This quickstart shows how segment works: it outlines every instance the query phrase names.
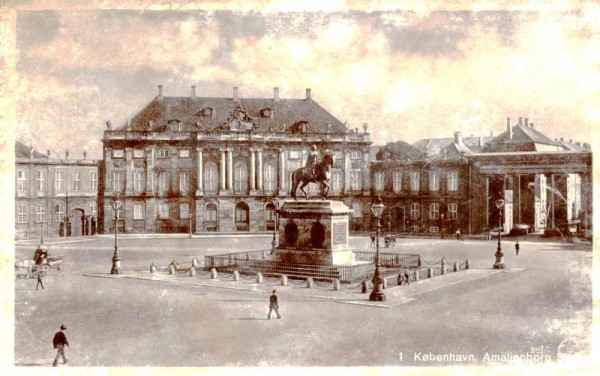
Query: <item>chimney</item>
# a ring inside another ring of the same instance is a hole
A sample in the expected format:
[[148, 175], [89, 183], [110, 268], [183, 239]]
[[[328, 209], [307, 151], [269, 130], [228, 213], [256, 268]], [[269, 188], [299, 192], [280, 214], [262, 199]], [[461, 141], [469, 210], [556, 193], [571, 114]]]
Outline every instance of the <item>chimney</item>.
[[572, 144], [573, 144], [573, 140], [571, 139], [569, 139], [569, 143]]
[[279, 101], [279, 89], [278, 87], [274, 87], [273, 89], [274, 93], [273, 95], [274, 95], [273, 97], [274, 101]]
[[533, 122], [528, 125], [533, 129], [534, 129], [534, 123]]
[[87, 152], [85, 149], [83, 152], [83, 159], [85, 160], [87, 156]]
[[162, 88], [163, 90], [163, 85], [158, 85], [158, 99], [161, 100], [163, 99]]
[[483, 147], [483, 136], [479, 136], [479, 147]]
[[562, 136], [560, 139], [561, 142], [564, 142], [564, 138]]
[[525, 125], [524, 123], [525, 127], [527, 127], [529, 126], [529, 123], [528, 118], [525, 118]]
[[191, 88], [191, 97], [192, 99], [196, 99], [196, 85], [192, 85]]
[[522, 117], [519, 117], [519, 121], [518, 125], [522, 125]]
[[233, 101], [235, 102], [239, 102], [238, 93], [238, 87], [236, 86], [234, 87], [233, 88]]
[[306, 88], [306, 100], [311, 100], [311, 90], [310, 88]]
[[461, 132], [455, 132], [454, 135], [454, 140], [455, 144], [460, 145], [463, 143], [462, 138]]
[[67, 160], [69, 157], [69, 152], [68, 148], [65, 152], [66, 158]]
[[48, 150], [46, 152], [48, 157], [50, 157], [51, 152], [50, 149], [46, 149]]
[[575, 143], [578, 148], [581, 148], [581, 143], [579, 142], [577, 142]]
[[[508, 140], [512, 140], [513, 136], [513, 133], [512, 128], [510, 122], [510, 118], [507, 118], [507, 124]], [[521, 118], [519, 118], [519, 124], [521, 124]]]

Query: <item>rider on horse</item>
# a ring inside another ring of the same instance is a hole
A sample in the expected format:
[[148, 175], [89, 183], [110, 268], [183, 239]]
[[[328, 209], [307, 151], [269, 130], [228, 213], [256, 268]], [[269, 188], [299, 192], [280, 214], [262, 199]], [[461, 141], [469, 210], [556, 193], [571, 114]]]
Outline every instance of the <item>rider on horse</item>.
[[311, 150], [308, 155], [305, 167], [304, 173], [312, 179], [313, 179], [317, 176], [316, 175], [314, 167], [318, 164], [320, 159], [319, 154], [315, 145], [311, 145]]

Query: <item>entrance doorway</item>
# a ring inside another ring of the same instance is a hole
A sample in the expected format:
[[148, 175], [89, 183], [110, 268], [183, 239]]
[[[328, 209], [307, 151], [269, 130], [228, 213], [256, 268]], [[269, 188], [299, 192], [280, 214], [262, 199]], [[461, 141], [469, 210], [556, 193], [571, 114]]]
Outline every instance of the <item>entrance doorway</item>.
[[249, 206], [244, 202], [239, 202], [235, 208], [235, 223], [237, 231], [249, 231]]

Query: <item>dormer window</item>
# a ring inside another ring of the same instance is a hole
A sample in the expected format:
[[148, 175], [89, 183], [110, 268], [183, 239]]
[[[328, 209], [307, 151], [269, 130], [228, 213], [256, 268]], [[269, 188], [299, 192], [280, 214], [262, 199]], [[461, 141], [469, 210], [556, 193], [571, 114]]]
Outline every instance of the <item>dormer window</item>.
[[181, 121], [177, 119], [172, 119], [167, 122], [167, 128], [169, 131], [178, 132], [182, 131], [182, 128], [183, 126]]
[[260, 111], [260, 116], [263, 118], [271, 118], [273, 113], [272, 109], [267, 107]]
[[211, 107], [206, 107], [201, 110], [200, 115], [204, 117], [213, 117], [214, 111]]
[[299, 121], [293, 125], [293, 133], [306, 133], [309, 131], [310, 127], [309, 123], [306, 121]]

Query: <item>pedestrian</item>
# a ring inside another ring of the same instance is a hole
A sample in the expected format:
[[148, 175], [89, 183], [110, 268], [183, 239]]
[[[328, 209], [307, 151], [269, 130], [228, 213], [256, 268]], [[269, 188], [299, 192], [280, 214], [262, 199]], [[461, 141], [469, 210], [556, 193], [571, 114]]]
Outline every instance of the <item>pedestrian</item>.
[[371, 239], [371, 247], [375, 246], [375, 242], [376, 238], [375, 234], [372, 234], [370, 235]]
[[404, 275], [404, 280], [405, 284], [410, 284], [410, 273], [408, 267], [406, 270], [405, 268]]
[[66, 330], [66, 326], [64, 324], [60, 326], [60, 331], [56, 333], [53, 339], [53, 345], [56, 350], [57, 348], [57, 354], [53, 363], [53, 366], [56, 368], [59, 357], [62, 357], [63, 361], [63, 364], [66, 364], [68, 360], [65, 356], [64, 351], [64, 347], [65, 345], [70, 347], [66, 336], [63, 331]]
[[455, 234], [458, 241], [459, 239], [460, 241], [461, 235], [460, 229], [457, 229]]
[[515, 247], [516, 255], [519, 255], [520, 245], [518, 241], [518, 239], [515, 244]]
[[268, 320], [269, 318], [270, 320], [272, 311], [274, 310], [277, 315], [277, 318], [280, 320], [281, 316], [278, 311], [278, 299], [276, 294], [276, 290], [274, 289], [271, 296], [270, 297], [269, 301], [270, 301], [269, 305]]
[[42, 271], [40, 269], [42, 268], [38, 268], [37, 273], [36, 271], [37, 276], [37, 280], [36, 289], [37, 291], [40, 285], [43, 290], [44, 288], [42, 280]]

